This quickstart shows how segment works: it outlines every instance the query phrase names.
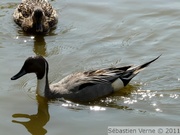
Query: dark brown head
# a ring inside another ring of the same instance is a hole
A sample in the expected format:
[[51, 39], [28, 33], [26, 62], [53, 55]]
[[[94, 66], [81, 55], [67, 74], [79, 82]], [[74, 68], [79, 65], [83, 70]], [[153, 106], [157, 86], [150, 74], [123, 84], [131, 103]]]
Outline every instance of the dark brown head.
[[30, 57], [27, 59], [26, 60], [24, 63], [23, 67], [21, 69], [16, 75], [11, 78], [11, 80], [15, 80], [19, 78], [28, 73], [34, 73], [36, 74], [38, 79], [42, 79], [44, 76], [47, 71], [48, 73], [48, 64], [46, 60], [41, 56], [36, 56], [34, 57]]
[[33, 24], [35, 28], [36, 32], [43, 32], [43, 25], [45, 17], [43, 10], [41, 7], [35, 7], [34, 10], [33, 15], [32, 13]]

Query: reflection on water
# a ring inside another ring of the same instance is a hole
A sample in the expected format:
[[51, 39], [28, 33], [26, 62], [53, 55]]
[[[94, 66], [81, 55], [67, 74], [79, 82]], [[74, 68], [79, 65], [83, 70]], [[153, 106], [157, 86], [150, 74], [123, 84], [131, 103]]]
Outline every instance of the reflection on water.
[[[23, 36], [30, 37], [31, 40], [34, 40], [34, 45], [33, 50], [36, 55], [39, 55], [46, 56], [46, 42], [44, 38], [46, 35], [44, 34], [39, 34], [27, 33], [23, 31], [19, 26], [18, 29], [19, 27], [18, 31], [19, 35]], [[15, 38], [17, 39], [20, 37], [18, 36]], [[24, 40], [24, 42], [27, 42], [27, 40]]]
[[113, 97], [107, 97], [98, 101], [90, 102], [85, 104], [81, 103], [75, 103], [70, 101], [64, 100], [52, 101], [51, 102], [59, 104], [64, 107], [69, 109], [76, 110], [83, 110], [98, 111], [105, 111], [108, 109], [106, 108], [111, 108], [123, 110], [132, 110], [132, 109], [125, 105], [122, 105], [115, 101], [117, 97], [114, 97], [114, 100]]
[[37, 114], [30, 115], [28, 114], [23, 114], [17, 113], [19, 114], [13, 114], [12, 117], [15, 118], [22, 118], [29, 119], [29, 121], [12, 120], [13, 124], [14, 123], [22, 124], [31, 134], [36, 135], [43, 135], [47, 133], [47, 131], [44, 127], [47, 123], [49, 121], [50, 117], [48, 110], [48, 103], [46, 99], [39, 97], [37, 97], [38, 105], [38, 110]]
[[126, 104], [124, 104], [124, 101], [125, 99], [130, 101], [130, 94], [137, 89], [135, 86], [128, 85], [128, 86], [124, 88], [119, 91], [112, 94], [106, 97], [102, 98], [101, 98], [98, 100], [93, 101], [85, 103], [77, 103], [66, 100], [65, 99], [53, 100], [49, 101], [51, 102], [59, 104], [64, 107], [69, 108], [67, 109], [79, 110], [83, 110], [100, 111], [104, 111], [108, 108], [112, 108], [122, 110], [133, 110]]
[[[22, 120], [12, 120], [13, 123], [17, 123], [23, 125], [31, 134], [36, 135], [43, 135], [47, 133], [48, 132], [44, 127], [48, 122], [50, 119], [50, 117], [48, 109], [48, 100], [45, 98], [44, 98], [37, 96], [38, 106], [38, 110], [37, 114], [29, 115], [31, 114], [23, 114], [19, 113], [15, 114], [12, 115], [13, 118], [24, 119]], [[82, 110], [101, 111], [105, 111], [107, 107], [108, 108], [111, 108], [127, 110], [132, 110], [127, 106], [120, 105], [115, 101], [120, 100], [118, 99], [122, 97], [118, 95], [121, 95], [128, 96], [130, 91], [131, 92], [134, 91], [135, 88], [132, 86], [128, 86], [128, 87], [118, 93], [115, 93], [115, 94], [108, 97], [102, 98], [96, 101], [85, 103], [87, 104], [77, 103], [76, 103], [62, 99], [49, 101], [50, 102], [57, 103], [66, 108], [76, 110]], [[27, 121], [23, 120], [25, 119], [30, 119]]]
[[18, 36], [15, 37], [15, 39], [19, 39], [22, 40], [23, 38], [23, 43], [32, 42], [33, 40], [33, 52], [37, 55], [47, 56], [47, 51], [45, 38], [47, 35], [50, 36], [56, 36], [56, 34], [54, 32], [55, 28], [54, 28], [50, 31], [48, 32], [50, 33], [40, 33], [36, 34], [32, 33], [26, 33], [18, 26], [17, 25], [18, 29]]
[[170, 92], [169, 91], [167, 95], [157, 91], [149, 90], [142, 90], [138, 84], [134, 85], [128, 85], [124, 88], [123, 89], [112, 94], [106, 97], [102, 98], [101, 98], [98, 100], [86, 103], [76, 103], [62, 99], [54, 101], [52, 101], [50, 102], [55, 102], [66, 108], [74, 110], [81, 110], [100, 111], [106, 111], [108, 108], [122, 110], [135, 110], [139, 112], [149, 112], [151, 113], [156, 112], [160, 113], [164, 112], [165, 114], [166, 108], [165, 110], [163, 104], [168, 104], [165, 102], [172, 102], [176, 101], [179, 97], [179, 93], [178, 95], [176, 91], [172, 93]]
[[17, 3], [6, 3], [8, 4], [0, 5], [0, 9], [5, 9], [10, 8], [8, 9], [15, 8], [17, 5]]
[[34, 40], [34, 46], [33, 50], [36, 55], [39, 55], [46, 56], [46, 43], [43, 35], [35, 35]]

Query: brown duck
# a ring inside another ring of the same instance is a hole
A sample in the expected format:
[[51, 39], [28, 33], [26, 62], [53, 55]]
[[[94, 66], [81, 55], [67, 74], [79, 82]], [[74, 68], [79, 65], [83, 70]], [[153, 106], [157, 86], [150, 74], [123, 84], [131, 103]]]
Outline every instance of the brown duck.
[[55, 27], [58, 21], [58, 17], [57, 13], [50, 4], [47, 0], [22, 0], [22, 1], [15, 10], [13, 14], [13, 18], [16, 24], [17, 24], [26, 32], [34, 32], [38, 33], [47, 32], [53, 27]]

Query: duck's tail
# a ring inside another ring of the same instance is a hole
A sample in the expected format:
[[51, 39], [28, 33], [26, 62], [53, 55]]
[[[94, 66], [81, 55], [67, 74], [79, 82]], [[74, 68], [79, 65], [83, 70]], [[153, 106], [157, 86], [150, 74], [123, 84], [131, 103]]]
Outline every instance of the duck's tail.
[[152, 60], [143, 64], [136, 67], [129, 68], [122, 76], [121, 78], [123, 81], [125, 87], [133, 77], [134, 77], [141, 71], [148, 66], [153, 62], [158, 59], [161, 55], [159, 55], [159, 56]]

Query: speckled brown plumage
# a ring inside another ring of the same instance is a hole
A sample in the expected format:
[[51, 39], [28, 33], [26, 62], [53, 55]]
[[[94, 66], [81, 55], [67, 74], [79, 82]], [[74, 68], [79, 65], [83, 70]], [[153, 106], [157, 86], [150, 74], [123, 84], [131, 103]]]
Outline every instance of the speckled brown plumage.
[[42, 30], [39, 32], [46, 32], [48, 31], [57, 24], [58, 20], [56, 11], [53, 8], [50, 3], [46, 0], [23, 0], [18, 6], [14, 12], [13, 17], [14, 20], [24, 31], [29, 32], [27, 31], [37, 32], [36, 29], [36, 18], [33, 16], [36, 9], [40, 9], [38, 10], [42, 11], [42, 19], [40, 21], [40, 25], [42, 25]]

